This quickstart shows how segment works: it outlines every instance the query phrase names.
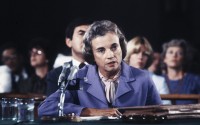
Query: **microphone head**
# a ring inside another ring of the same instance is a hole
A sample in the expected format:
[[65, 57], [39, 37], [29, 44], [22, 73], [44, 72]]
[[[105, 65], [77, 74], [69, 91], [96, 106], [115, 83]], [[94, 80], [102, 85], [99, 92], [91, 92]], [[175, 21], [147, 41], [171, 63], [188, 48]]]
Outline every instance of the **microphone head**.
[[62, 67], [65, 68], [63, 67], [68, 68], [70, 67], [70, 64], [67, 62], [65, 62]]
[[70, 73], [67, 80], [71, 81], [71, 79], [72, 81], [76, 73], [79, 69], [77, 66], [72, 66], [71, 69]]
[[63, 76], [65, 76], [68, 68], [70, 68], [70, 64], [67, 62], [65, 62], [62, 67], [63, 68], [61, 74]]
[[64, 81], [66, 77], [65, 76], [68, 68], [70, 68], [70, 64], [67, 62], [65, 62], [62, 67], [62, 70], [58, 80], [58, 85], [60, 85], [60, 83]]

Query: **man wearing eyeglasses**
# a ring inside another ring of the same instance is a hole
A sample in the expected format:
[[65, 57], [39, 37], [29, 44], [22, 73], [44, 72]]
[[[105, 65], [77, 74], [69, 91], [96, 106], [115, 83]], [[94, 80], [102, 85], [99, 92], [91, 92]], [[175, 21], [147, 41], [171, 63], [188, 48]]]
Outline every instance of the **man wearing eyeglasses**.
[[12, 88], [11, 92], [13, 92], [18, 93], [19, 91], [19, 84], [24, 80], [28, 78], [28, 74], [26, 70], [25, 69], [24, 63], [23, 61], [23, 57], [18, 48], [14, 43], [8, 43], [3, 46], [1, 57], [2, 55], [1, 59], [3, 64], [9, 67], [11, 71], [12, 81]]

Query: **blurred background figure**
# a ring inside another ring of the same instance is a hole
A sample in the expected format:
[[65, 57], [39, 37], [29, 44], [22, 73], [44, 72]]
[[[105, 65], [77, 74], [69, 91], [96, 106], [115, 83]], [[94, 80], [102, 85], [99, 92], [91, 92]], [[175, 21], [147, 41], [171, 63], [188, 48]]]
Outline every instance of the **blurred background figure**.
[[[171, 94], [200, 94], [200, 77], [197, 75], [187, 72], [187, 65], [191, 65], [187, 62], [187, 46], [188, 46], [186, 41], [182, 39], [173, 39], [167, 43], [163, 44], [162, 60], [163, 62], [162, 66], [164, 75]], [[197, 101], [193, 100], [178, 100], [177, 99], [176, 104], [190, 104], [197, 103]]]
[[[81, 68], [81, 64], [87, 64], [84, 59], [83, 56], [82, 50], [83, 44], [83, 37], [89, 26], [93, 21], [93, 20], [86, 18], [76, 18], [70, 22], [66, 29], [65, 36], [65, 44], [71, 52], [70, 56], [59, 54], [61, 56], [57, 56], [56, 61], [63, 59], [57, 64], [56, 65], [60, 67], [58, 67], [50, 71], [47, 75], [47, 80], [46, 78], [47, 84], [47, 94], [48, 96], [53, 93], [57, 91], [60, 87], [59, 85], [58, 87], [58, 79], [60, 74], [62, 70], [62, 66], [65, 60], [66, 61], [71, 65], [69, 66], [76, 66]], [[68, 68], [66, 74], [66, 78], [67, 78], [70, 72], [70, 68]], [[54, 67], [55, 65], [55, 63], [54, 62]]]
[[79, 62], [84, 62], [84, 60], [82, 58], [82, 49], [79, 47], [82, 46], [82, 43], [79, 42], [82, 41], [82, 37], [83, 37], [85, 32], [85, 28], [83, 27], [88, 27], [93, 21], [94, 20], [90, 17], [91, 18], [83, 17], [78, 17], [73, 19], [72, 19], [67, 26], [65, 32], [65, 44], [67, 48], [66, 50], [66, 48], [63, 50], [60, 49], [55, 59], [53, 66], [53, 68], [57, 68], [61, 66], [66, 62], [69, 62], [75, 59]]
[[24, 58], [24, 56], [16, 44], [12, 43], [8, 43], [4, 45], [3, 45], [1, 53], [1, 57], [3, 65], [5, 65], [9, 67], [11, 71], [12, 83], [12, 88], [11, 92], [18, 93], [19, 91], [19, 84], [24, 81], [24, 80], [28, 78], [28, 73], [25, 67]]
[[68, 62], [72, 60], [72, 56], [68, 55], [70, 56], [65, 55], [61, 53], [58, 53], [53, 65], [53, 68], [57, 68], [61, 66], [66, 62]]
[[[125, 58], [125, 60], [129, 65], [139, 69], [146, 69], [151, 65], [153, 56], [153, 50], [149, 42], [145, 37], [137, 36], [130, 40], [127, 45], [127, 54]], [[169, 91], [166, 83], [164, 77], [160, 76], [157, 75], [152, 72], [150, 72], [150, 74], [152, 78], [159, 93], [160, 94], [169, 94]], [[171, 102], [167, 100], [168, 101], [163, 101], [163, 104], [171, 104]]]
[[20, 85], [20, 92], [23, 93], [33, 93], [42, 94], [46, 94], [47, 86], [47, 84], [45, 80], [48, 72], [51, 68], [51, 67], [49, 64], [49, 51], [51, 51], [49, 47], [48, 48], [49, 41], [44, 38], [36, 38], [31, 41], [29, 49], [30, 60], [30, 64], [33, 69], [33, 71], [30, 77], [21, 84]]
[[153, 52], [153, 53], [152, 57], [153, 55], [152, 60], [152, 64], [148, 67], [148, 71], [149, 71], [158, 75], [161, 75], [161, 56], [159, 52]]
[[187, 62], [189, 62], [187, 66], [187, 71], [192, 73], [200, 75], [200, 65], [199, 67], [200, 61], [200, 54], [199, 56], [200, 52], [199, 49], [190, 45], [188, 45], [187, 48], [187, 54], [185, 55], [187, 55], [186, 59], [187, 57]]
[[126, 54], [125, 60], [128, 64], [136, 68], [143, 69], [147, 69], [150, 65], [152, 61], [152, 58], [153, 50], [150, 44], [146, 38], [144, 37], [137, 36], [135, 37], [128, 42], [127, 47], [127, 56]]
[[11, 72], [9, 68], [7, 66], [3, 65], [1, 66], [0, 67], [0, 93], [6, 93], [11, 92], [12, 87]]

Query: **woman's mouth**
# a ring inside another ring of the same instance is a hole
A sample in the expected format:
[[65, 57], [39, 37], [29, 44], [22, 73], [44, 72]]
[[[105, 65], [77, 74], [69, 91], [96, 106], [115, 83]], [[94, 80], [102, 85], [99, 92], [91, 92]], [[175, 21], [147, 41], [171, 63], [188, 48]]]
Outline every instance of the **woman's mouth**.
[[114, 67], [116, 62], [114, 61], [112, 62], [107, 63], [109, 67]]

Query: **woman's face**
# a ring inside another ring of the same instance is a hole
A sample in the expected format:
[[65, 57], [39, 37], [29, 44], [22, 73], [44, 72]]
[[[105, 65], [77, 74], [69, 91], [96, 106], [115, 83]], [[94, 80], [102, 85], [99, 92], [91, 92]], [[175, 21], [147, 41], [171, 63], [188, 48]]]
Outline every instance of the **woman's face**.
[[116, 73], [120, 70], [120, 66], [122, 59], [122, 52], [118, 36], [116, 34], [112, 33], [108, 33], [103, 36], [99, 36], [92, 40], [92, 47], [95, 61], [98, 66], [99, 69], [102, 75], [107, 76], [112, 76], [112, 74]]
[[43, 50], [35, 48], [32, 48], [31, 52], [30, 53], [30, 62], [32, 67], [37, 67], [45, 65], [47, 62], [47, 60], [44, 52], [43, 51]]
[[131, 56], [130, 55], [129, 65], [135, 67], [136, 68], [143, 69], [145, 66], [147, 62], [148, 58], [148, 54], [146, 52], [147, 50], [145, 46], [143, 45], [141, 45], [141, 46], [137, 52], [133, 52]]
[[179, 47], [169, 47], [166, 52], [165, 58], [164, 59], [164, 63], [168, 66], [166, 67], [173, 68], [178, 68], [182, 67], [183, 60], [184, 56], [183, 53], [183, 49]]

